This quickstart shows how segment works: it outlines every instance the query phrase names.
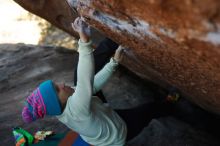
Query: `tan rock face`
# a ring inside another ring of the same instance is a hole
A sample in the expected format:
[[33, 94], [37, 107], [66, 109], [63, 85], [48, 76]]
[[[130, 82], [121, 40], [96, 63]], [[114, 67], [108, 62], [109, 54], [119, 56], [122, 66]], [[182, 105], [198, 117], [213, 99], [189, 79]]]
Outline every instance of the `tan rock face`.
[[56, 26], [73, 35], [76, 35], [71, 29], [70, 24], [77, 16], [77, 12], [86, 17], [89, 24], [90, 24], [118, 43], [128, 46], [130, 48], [127, 52], [127, 55], [122, 64], [143, 78], [150, 79], [164, 87], [175, 86], [193, 102], [210, 111], [220, 114], [220, 24], [220, 1], [216, 0], [187, 0], [183, 1], [175, 0], [171, 1], [151, 0], [98, 0], [94, 1], [90, 0], [76, 1], [72, 1], [75, 8], [71, 9], [65, 0], [40, 0], [36, 1], [22, 0], [14, 0], [19, 4], [31, 12], [36, 14], [46, 19]]

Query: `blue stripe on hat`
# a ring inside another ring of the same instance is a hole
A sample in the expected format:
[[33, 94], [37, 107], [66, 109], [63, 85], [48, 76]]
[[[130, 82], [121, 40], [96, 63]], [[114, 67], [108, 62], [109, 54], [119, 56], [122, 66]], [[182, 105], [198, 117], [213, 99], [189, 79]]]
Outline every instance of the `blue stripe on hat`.
[[60, 104], [58, 96], [53, 84], [54, 83], [50, 80], [47, 80], [40, 84], [39, 89], [41, 94], [44, 101], [44, 103], [46, 107], [46, 115], [60, 115], [62, 113], [61, 108], [61, 104]]

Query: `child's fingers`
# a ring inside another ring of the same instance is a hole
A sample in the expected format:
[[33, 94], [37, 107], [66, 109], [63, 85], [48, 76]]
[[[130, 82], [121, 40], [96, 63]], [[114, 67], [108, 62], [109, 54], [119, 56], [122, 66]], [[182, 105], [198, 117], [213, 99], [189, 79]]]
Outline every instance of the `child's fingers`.
[[81, 18], [77, 17], [74, 22], [74, 23], [71, 24], [73, 29], [76, 31], [78, 31], [78, 30], [80, 26], [80, 19]]
[[116, 53], [121, 54], [123, 49], [122, 45], [121, 47], [120, 45], [116, 51]]
[[89, 34], [90, 32], [90, 28], [87, 24], [83, 19], [83, 17], [77, 17], [74, 22], [75, 23], [71, 23], [72, 28], [76, 31], [79, 32], [83, 32]]
[[74, 23], [71, 23], [72, 28], [76, 31], [77, 31], [77, 28]]
[[79, 22], [78, 24], [81, 28], [83, 25], [83, 23], [81, 19], [79, 19]]
[[75, 24], [78, 25], [79, 25], [80, 19], [80, 17], [77, 17], [75, 20]]
[[81, 19], [85, 22], [85, 18], [82, 16], [81, 15]]
[[119, 61], [123, 60], [124, 57], [126, 53], [126, 48], [125, 47], [120, 45], [116, 51], [116, 53], [118, 57]]
[[75, 29], [74, 23], [71, 23], [72, 28]]
[[76, 18], [73, 24], [74, 27], [77, 26], [77, 18]]
[[76, 24], [78, 27], [80, 23], [80, 19], [79, 16], [76, 22]]

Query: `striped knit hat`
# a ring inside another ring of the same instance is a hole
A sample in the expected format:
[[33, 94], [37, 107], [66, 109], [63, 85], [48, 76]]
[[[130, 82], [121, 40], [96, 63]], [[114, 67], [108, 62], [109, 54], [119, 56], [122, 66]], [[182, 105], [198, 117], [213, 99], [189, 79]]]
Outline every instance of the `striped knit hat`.
[[24, 121], [24, 122], [29, 123], [36, 120], [37, 119], [43, 118], [46, 115], [60, 115], [61, 113], [61, 107], [57, 93], [51, 80], [47, 80], [40, 84], [38, 88], [34, 90], [30, 96], [28, 96], [25, 102], [25, 105], [22, 112], [22, 117]]

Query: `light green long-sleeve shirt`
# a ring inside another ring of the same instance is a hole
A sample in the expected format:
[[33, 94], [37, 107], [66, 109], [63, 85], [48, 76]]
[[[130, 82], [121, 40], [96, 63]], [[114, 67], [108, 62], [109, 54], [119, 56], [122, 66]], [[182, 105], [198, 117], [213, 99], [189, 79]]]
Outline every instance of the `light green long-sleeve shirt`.
[[127, 130], [125, 122], [107, 105], [102, 102], [98, 97], [92, 97], [93, 93], [95, 93], [100, 90], [110, 77], [115, 70], [117, 63], [112, 59], [106, 64], [102, 70], [97, 73], [94, 78], [94, 59], [92, 50], [91, 46], [91, 42], [85, 43], [79, 41], [79, 60], [77, 74], [78, 77], [77, 84], [75, 91], [72, 96], [69, 97], [65, 108], [63, 113], [57, 117], [59, 120], [71, 129], [79, 133], [82, 138], [87, 142], [95, 146], [121, 146], [125, 145]]

